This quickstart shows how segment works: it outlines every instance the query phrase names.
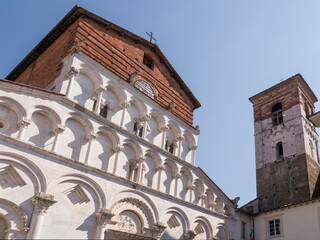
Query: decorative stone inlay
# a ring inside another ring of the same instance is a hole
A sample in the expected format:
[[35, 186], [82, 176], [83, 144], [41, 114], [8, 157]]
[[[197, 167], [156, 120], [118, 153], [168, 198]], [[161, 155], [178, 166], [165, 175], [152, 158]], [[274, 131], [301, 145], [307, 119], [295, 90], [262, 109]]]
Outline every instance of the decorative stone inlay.
[[106, 225], [106, 224], [110, 223], [114, 224], [116, 222], [111, 222], [111, 218], [114, 217], [114, 213], [113, 215], [109, 209], [101, 208], [96, 214], [96, 218], [97, 224], [98, 226], [102, 226], [105, 227]]
[[198, 223], [196, 227], [195, 228], [195, 232], [198, 236], [199, 235], [205, 232], [205, 231], [201, 223]]
[[162, 234], [166, 228], [166, 227], [163, 223], [159, 222], [158, 222], [154, 224], [151, 231], [152, 231], [152, 233], [153, 237], [160, 238]]
[[80, 185], [76, 185], [76, 186], [71, 188], [71, 189], [66, 190], [64, 193], [68, 198], [73, 205], [85, 203], [89, 202], [90, 200], [89, 198], [83, 189]]
[[148, 96], [153, 99], [154, 98], [154, 94], [153, 90], [150, 85], [146, 82], [145, 81], [137, 80], [134, 84], [135, 87]]
[[18, 186], [22, 186], [26, 185], [25, 181], [22, 178], [18, 173], [12, 165], [0, 169], [0, 186], [2, 189], [11, 188]]
[[46, 213], [49, 207], [53, 205], [53, 204], [57, 202], [57, 201], [54, 200], [54, 196], [52, 195], [41, 192], [36, 195], [36, 196], [31, 199], [32, 204], [34, 207], [34, 213], [42, 214]]
[[175, 228], [180, 226], [180, 223], [176, 216], [173, 214], [172, 215], [167, 222], [168, 226], [170, 229]]

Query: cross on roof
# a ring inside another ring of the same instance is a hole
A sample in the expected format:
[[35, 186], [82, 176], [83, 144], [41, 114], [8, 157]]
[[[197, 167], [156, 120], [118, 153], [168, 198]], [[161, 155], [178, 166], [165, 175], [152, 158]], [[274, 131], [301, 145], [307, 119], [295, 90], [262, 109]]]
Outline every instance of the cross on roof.
[[150, 36], [150, 40], [149, 40], [152, 44], [152, 40], [157, 41], [153, 36], [153, 34], [151, 31], [150, 33], [146, 32], [147, 35]]

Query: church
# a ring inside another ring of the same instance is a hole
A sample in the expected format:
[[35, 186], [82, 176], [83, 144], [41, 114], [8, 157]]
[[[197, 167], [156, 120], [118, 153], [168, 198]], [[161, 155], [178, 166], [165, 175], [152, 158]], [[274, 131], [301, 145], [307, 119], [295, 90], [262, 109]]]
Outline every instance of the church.
[[319, 146], [317, 128], [320, 118], [313, 108], [317, 98], [300, 74], [294, 76], [250, 98], [253, 104], [254, 116], [257, 183], [257, 198], [239, 209], [238, 204], [239, 198], [230, 199], [196, 164], [197, 139], [200, 133], [200, 126], [193, 126], [193, 112], [202, 105], [197, 99], [161, 51], [158, 45], [144, 39], [76, 5], [5, 78], [0, 81], [0, 239], [181, 239], [185, 240], [200, 239], [223, 240], [230, 239], [320, 239], [320, 213]]

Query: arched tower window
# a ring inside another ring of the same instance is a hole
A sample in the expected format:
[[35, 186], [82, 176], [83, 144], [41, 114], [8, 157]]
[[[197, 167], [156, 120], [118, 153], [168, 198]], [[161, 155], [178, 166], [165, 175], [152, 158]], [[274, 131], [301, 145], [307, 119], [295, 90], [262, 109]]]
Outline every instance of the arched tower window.
[[281, 103], [279, 103], [275, 104], [272, 108], [272, 116], [273, 126], [274, 126], [283, 122], [282, 105]]
[[277, 159], [279, 159], [283, 158], [283, 146], [282, 142], [278, 142], [276, 145], [276, 153]]

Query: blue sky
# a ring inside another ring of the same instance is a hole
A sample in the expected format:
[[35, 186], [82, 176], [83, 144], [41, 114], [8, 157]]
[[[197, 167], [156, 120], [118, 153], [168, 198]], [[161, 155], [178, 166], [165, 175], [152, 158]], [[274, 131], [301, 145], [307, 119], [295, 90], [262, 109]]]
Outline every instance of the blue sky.
[[[253, 119], [252, 107], [247, 98], [297, 73], [301, 73], [317, 96], [320, 96], [320, 1], [275, 0], [261, 1], [248, 0], [172, 1], [167, 0], [157, 1], [135, 0], [100, 1], [30, 0], [1, 0], [0, 7], [0, 78], [4, 78], [55, 25], [77, 4], [98, 15], [142, 37], [147, 38], [146, 31], [153, 31], [159, 47], [201, 103], [202, 107], [196, 110], [194, 125], [200, 125], [201, 131], [197, 156], [197, 163], [230, 198], [241, 197], [240, 206], [256, 197]], [[316, 104], [318, 111], [320, 104]]]

